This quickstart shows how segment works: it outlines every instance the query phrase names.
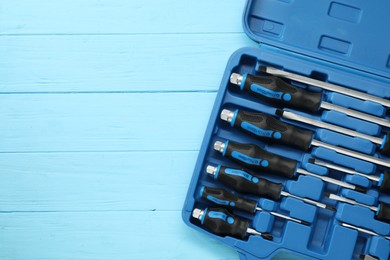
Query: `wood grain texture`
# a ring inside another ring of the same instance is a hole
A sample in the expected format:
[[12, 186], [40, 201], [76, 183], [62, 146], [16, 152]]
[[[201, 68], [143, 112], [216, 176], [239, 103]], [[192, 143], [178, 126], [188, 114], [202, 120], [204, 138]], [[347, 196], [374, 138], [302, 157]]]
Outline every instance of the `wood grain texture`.
[[[34, 1], [26, 0], [0, 1], [0, 259], [238, 259], [236, 251], [185, 226], [181, 218], [181, 209], [220, 81], [228, 58], [236, 49], [246, 46], [256, 46], [242, 31], [241, 16], [245, 1], [228, 0], [224, 1], [189, 0], [139, 1], [104, 0]], [[292, 259], [283, 255], [277, 259]]]
[[229, 0], [217, 1], [199, 0], [195, 2], [188, 0], [166, 0], [160, 1], [150, 0], [134, 1], [112, 0], [85, 0], [79, 1], [75, 0], [63, 1], [59, 0], [43, 1], [13, 0], [15, 1], [1, 1], [1, 21], [0, 34], [127, 34], [131, 33], [148, 34], [152, 33], [157, 34], [169, 33], [173, 34], [184, 33], [211, 33], [242, 32], [241, 18], [244, 5], [244, 1]]
[[61, 92], [114, 92], [177, 91], [216, 91], [220, 84], [220, 80], [230, 55], [236, 50], [244, 46], [256, 46], [242, 33], [237, 34], [230, 34], [144, 35], [125, 35], [107, 36], [97, 35], [59, 36], [55, 35], [31, 36], [0, 36], [0, 93]]
[[170, 150], [191, 151], [199, 149], [216, 94], [212, 93], [120, 93], [106, 94], [68, 94], [0, 95], [0, 108], [2, 112], [0, 116], [0, 135], [4, 137], [0, 145], [0, 152], [17, 152], [102, 151], [166, 151]]

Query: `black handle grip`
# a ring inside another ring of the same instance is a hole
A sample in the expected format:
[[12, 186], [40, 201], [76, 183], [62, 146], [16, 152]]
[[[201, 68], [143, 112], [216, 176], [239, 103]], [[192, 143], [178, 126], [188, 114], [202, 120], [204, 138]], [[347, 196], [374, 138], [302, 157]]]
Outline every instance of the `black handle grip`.
[[383, 141], [382, 146], [380, 148], [380, 153], [387, 156], [390, 156], [390, 133], [387, 133], [384, 138]]
[[215, 176], [216, 180], [237, 191], [243, 193], [247, 193], [260, 196], [266, 198], [277, 201], [280, 200], [282, 190], [283, 186], [281, 183], [275, 183], [270, 181], [266, 179], [256, 177], [240, 169], [221, 166], [218, 173]]
[[313, 136], [313, 132], [299, 128], [289, 124], [283, 122], [269, 115], [261, 113], [251, 112], [247, 112], [236, 110], [233, 125], [233, 126], [258, 138], [262, 140], [267, 139], [284, 145], [291, 146], [298, 148], [302, 150], [309, 150]]
[[377, 213], [376, 216], [377, 219], [390, 224], [390, 205], [382, 202], [379, 203], [379, 208]]
[[294, 177], [298, 162], [295, 160], [289, 159], [266, 151], [262, 149], [256, 145], [250, 144], [244, 144], [231, 141], [227, 141], [227, 147], [225, 147], [224, 155], [231, 160], [240, 164], [247, 168], [259, 171], [268, 171], [272, 173], [277, 173], [285, 177], [290, 179]]
[[205, 210], [203, 218], [202, 223], [208, 230], [217, 235], [224, 236], [229, 236], [236, 237], [242, 239], [246, 236], [247, 232], [248, 225], [248, 221], [240, 218], [230, 213], [225, 209], [221, 208], [209, 208]]
[[385, 193], [390, 194], [390, 173], [388, 172], [384, 172], [382, 176], [384, 176], [381, 178], [383, 178], [379, 187], [379, 189], [380, 191]]
[[247, 212], [253, 214], [256, 210], [257, 202], [252, 200], [247, 200], [236, 195], [224, 189], [220, 188], [215, 188], [207, 187], [203, 186], [200, 191], [202, 198], [206, 199], [218, 205], [224, 206], [231, 209], [235, 209]]
[[322, 93], [318, 92], [312, 92], [292, 85], [285, 82], [279, 78], [274, 76], [256, 76], [248, 74], [244, 76], [243, 89], [253, 95], [261, 99], [266, 101], [280, 104], [288, 107], [301, 109], [307, 111], [311, 113], [316, 113], [320, 108], [322, 100]]

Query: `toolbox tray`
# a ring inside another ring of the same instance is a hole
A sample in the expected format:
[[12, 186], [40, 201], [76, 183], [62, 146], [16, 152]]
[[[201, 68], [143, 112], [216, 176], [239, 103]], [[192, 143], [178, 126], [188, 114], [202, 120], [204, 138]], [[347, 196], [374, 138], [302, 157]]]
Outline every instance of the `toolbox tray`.
[[[235, 248], [238, 252], [241, 259], [269, 259], [280, 251], [288, 251], [305, 259], [358, 259], [360, 254], [368, 254], [381, 259], [388, 259], [390, 248], [390, 242], [381, 237], [367, 235], [339, 225], [341, 221], [385, 235], [390, 235], [390, 225], [374, 219], [374, 212], [362, 207], [337, 202], [323, 197], [324, 192], [335, 193], [369, 205], [376, 205], [379, 200], [390, 204], [390, 196], [378, 192], [365, 177], [337, 173], [308, 163], [308, 157], [320, 158], [369, 174], [386, 169], [370, 163], [338, 154], [324, 148], [313, 148], [307, 153], [285, 146], [259, 141], [231, 127], [218, 118], [222, 109], [256, 111], [274, 115], [276, 108], [283, 108], [259, 100], [242, 92], [230, 83], [229, 79], [232, 72], [243, 74], [247, 73], [260, 75], [259, 66], [271, 66], [324, 81], [330, 82], [385, 98], [390, 98], [390, 32], [384, 27], [390, 23], [390, 2], [385, 0], [377, 1], [375, 5], [367, 1], [262, 0], [249, 0], [244, 11], [244, 29], [248, 36], [260, 44], [259, 48], [244, 48], [235, 52], [228, 62], [199, 154], [182, 213], [184, 222], [191, 227]], [[234, 210], [233, 213], [249, 220], [251, 226], [261, 232], [271, 232], [274, 237], [273, 241], [265, 240], [258, 236], [250, 236], [243, 240], [227, 236], [223, 237], [212, 234], [201, 227], [199, 221], [191, 217], [191, 212], [195, 207], [204, 208], [216, 206], [199, 197], [200, 186], [220, 187], [230, 190], [221, 183], [216, 182], [205, 173], [205, 168], [208, 164], [238, 167], [213, 149], [213, 143], [218, 140], [223, 141], [227, 139], [243, 143], [253, 143], [270, 152], [300, 161], [302, 167], [318, 174], [325, 175], [371, 189], [365, 194], [339, 187], [310, 176], [300, 176], [295, 180], [287, 180], [276, 175], [264, 173], [258, 174], [270, 180], [283, 183], [286, 190], [299, 196], [317, 200], [336, 207], [337, 212], [321, 209], [292, 198], [284, 198], [279, 202], [238, 193], [248, 199], [256, 199], [261, 207], [311, 222], [311, 227], [273, 217], [267, 212], [257, 212], [253, 215]], [[382, 136], [386, 129], [372, 123], [356, 119], [334, 111], [321, 111], [316, 114], [305, 114], [305, 116], [346, 127], [372, 135]], [[377, 152], [371, 143], [359, 138], [353, 138], [322, 129], [316, 131], [316, 139], [328, 143], [384, 158], [390, 160]], [[379, 104], [324, 91], [324, 100], [336, 104], [349, 107], [367, 113], [387, 118], [387, 110]], [[295, 84], [311, 91], [320, 91], [317, 88], [301, 84]], [[307, 129], [315, 130], [315, 128], [298, 123], [288, 122]], [[299, 115], [303, 112], [289, 108]]]

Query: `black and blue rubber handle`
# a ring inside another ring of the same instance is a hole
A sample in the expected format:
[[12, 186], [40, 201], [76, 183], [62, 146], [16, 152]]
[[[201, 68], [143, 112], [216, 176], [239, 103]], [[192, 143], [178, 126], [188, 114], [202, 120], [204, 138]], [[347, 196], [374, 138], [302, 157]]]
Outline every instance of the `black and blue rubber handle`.
[[244, 74], [241, 82], [240, 89], [264, 101], [275, 103], [288, 107], [300, 109], [312, 113], [316, 113], [320, 108], [322, 100], [322, 93], [318, 92], [312, 92], [292, 85], [275, 76], [256, 76], [249, 74]]
[[390, 224], [390, 205], [382, 202], [379, 202], [378, 209], [376, 213], [376, 219], [383, 221]]
[[297, 161], [268, 152], [256, 145], [252, 144], [245, 144], [232, 141], [226, 141], [224, 150], [222, 153], [225, 157], [233, 161], [242, 165], [247, 168], [262, 172], [266, 171], [271, 173], [275, 173], [290, 179], [294, 178], [296, 170], [298, 163]]
[[249, 134], [261, 140], [266, 140], [297, 148], [303, 150], [307, 150], [310, 148], [314, 133], [311, 131], [305, 130], [283, 122], [269, 115], [263, 113], [242, 111], [237, 109], [233, 113], [232, 121], [230, 122], [231, 126]]
[[256, 210], [257, 202], [253, 200], [247, 200], [232, 193], [222, 188], [214, 188], [210, 187], [202, 186], [200, 192], [201, 197], [211, 202], [221, 206], [226, 207], [229, 209], [234, 209], [244, 211], [253, 214]]
[[390, 194], [390, 172], [386, 172], [388, 171], [381, 173], [381, 180], [379, 184], [378, 182], [378, 186], [380, 191], [385, 193]]
[[[230, 236], [235, 237], [240, 239], [244, 239], [248, 235], [247, 231], [249, 227], [249, 224], [247, 220], [234, 215], [225, 209], [221, 208], [206, 208], [202, 216], [201, 220], [201, 224], [208, 230], [217, 235], [222, 236]], [[263, 233], [261, 236], [265, 239], [272, 240], [272, 236], [267, 233]]]
[[242, 169], [227, 167], [219, 165], [214, 175], [214, 179], [239, 192], [251, 194], [270, 199], [276, 201], [280, 200], [283, 187], [282, 183], [275, 183], [263, 178], [257, 177], [250, 174]]

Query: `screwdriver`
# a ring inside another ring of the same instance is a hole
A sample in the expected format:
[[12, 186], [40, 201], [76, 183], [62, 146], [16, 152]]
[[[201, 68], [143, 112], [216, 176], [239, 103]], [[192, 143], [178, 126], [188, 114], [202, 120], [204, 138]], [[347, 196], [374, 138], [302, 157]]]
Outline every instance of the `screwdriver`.
[[222, 236], [230, 236], [238, 238], [243, 239], [248, 235], [257, 235], [262, 237], [267, 240], [272, 240], [273, 238], [271, 234], [267, 233], [262, 233], [255, 230], [256, 229], [249, 228], [249, 222], [245, 219], [239, 217], [232, 214], [225, 209], [221, 208], [207, 208], [203, 210], [198, 208], [195, 208], [192, 213], [192, 217], [196, 219], [200, 220], [201, 224], [214, 234]]
[[332, 164], [318, 159], [312, 158], [310, 158], [309, 161], [310, 163], [315, 164], [322, 166], [338, 171], [353, 175], [357, 175], [362, 176], [370, 180], [375, 182], [378, 187], [380, 191], [390, 194], [390, 173], [385, 171], [378, 176], [374, 175], [367, 175], [342, 166]]
[[325, 193], [325, 196], [331, 199], [341, 202], [347, 203], [353, 205], [357, 205], [368, 208], [376, 213], [375, 216], [376, 219], [390, 224], [390, 205], [382, 202], [379, 202], [379, 206], [378, 207], [374, 206], [371, 206], [354, 201], [354, 200], [339, 196], [335, 194], [327, 193]]
[[318, 207], [327, 209], [334, 210], [334, 208], [319, 202], [294, 195], [283, 190], [283, 185], [280, 183], [275, 183], [263, 178], [256, 177], [243, 170], [236, 168], [227, 167], [219, 165], [216, 167], [209, 165], [206, 168], [206, 172], [217, 181], [218, 181], [235, 190], [242, 193], [247, 193], [255, 195], [276, 201], [280, 201], [282, 196], [295, 198]]
[[256, 76], [248, 74], [241, 75], [236, 73], [232, 73], [230, 79], [230, 83], [240, 86], [240, 89], [262, 100], [280, 104], [288, 107], [295, 108], [312, 113], [316, 113], [319, 109], [332, 110], [337, 111], [356, 118], [365, 120], [380, 125], [390, 127], [390, 122], [385, 119], [354, 110], [349, 109], [330, 103], [323, 101], [322, 92], [316, 92], [308, 91], [302, 88], [296, 87], [287, 83], [278, 77], [270, 76]]
[[[344, 182], [325, 176], [318, 175], [298, 167], [298, 162], [275, 154], [270, 153], [253, 144], [243, 144], [231, 141], [224, 142], [216, 141], [214, 145], [214, 149], [222, 153], [226, 157], [248, 168], [263, 171], [265, 167], [272, 173], [279, 173], [283, 176], [291, 179], [295, 178], [296, 174], [306, 175], [315, 177], [327, 182], [346, 188], [362, 192], [366, 191], [364, 188]], [[267, 165], [267, 167], [256, 165], [255, 160], [260, 161]], [[287, 164], [288, 168], [284, 168]], [[268, 163], [264, 163], [265, 160]]]
[[365, 93], [351, 89], [347, 88], [334, 84], [329, 83], [303, 76], [281, 70], [268, 66], [260, 66], [259, 70], [275, 76], [281, 77], [318, 87], [326, 90], [336, 92], [363, 100], [366, 100], [378, 103], [390, 109], [390, 101], [386, 99], [375, 96]]
[[235, 109], [235, 112], [225, 109], [221, 113], [221, 119], [230, 123], [231, 126], [251, 134], [260, 139], [266, 139], [286, 145], [295, 147], [306, 151], [313, 146], [326, 148], [337, 152], [338, 153], [353, 157], [387, 167], [390, 167], [390, 162], [382, 159], [346, 149], [344, 148], [328, 144], [314, 139], [314, 133], [310, 131], [301, 129], [289, 124], [280, 121], [268, 115], [262, 113], [248, 112], [243, 112]]
[[354, 229], [360, 232], [365, 233], [376, 236], [379, 236], [384, 238], [388, 240], [390, 240], [390, 236], [383, 236], [376, 233], [372, 231], [365, 229], [357, 227], [356, 226], [345, 223], [341, 223], [340, 222], [341, 226], [349, 228]]
[[[256, 201], [252, 200], [248, 200], [238, 196], [224, 189], [220, 188], [214, 188], [210, 187], [202, 186], [200, 190], [200, 196], [205, 199], [214, 203], [221, 206], [224, 206], [230, 209], [235, 209], [247, 212], [252, 214], [257, 211], [263, 211], [263, 209], [258, 206]], [[287, 216], [276, 212], [267, 211], [272, 215], [306, 225], [310, 225], [310, 223]]]
[[389, 156], [390, 154], [390, 133], [388, 133], [382, 138], [372, 136], [355, 131], [345, 128], [317, 120], [302, 116], [292, 112], [280, 109], [277, 109], [275, 113], [279, 116], [283, 118], [303, 123], [321, 128], [328, 129], [332, 131], [344, 134], [349, 136], [361, 138], [368, 140], [375, 144], [380, 146], [380, 153]]

